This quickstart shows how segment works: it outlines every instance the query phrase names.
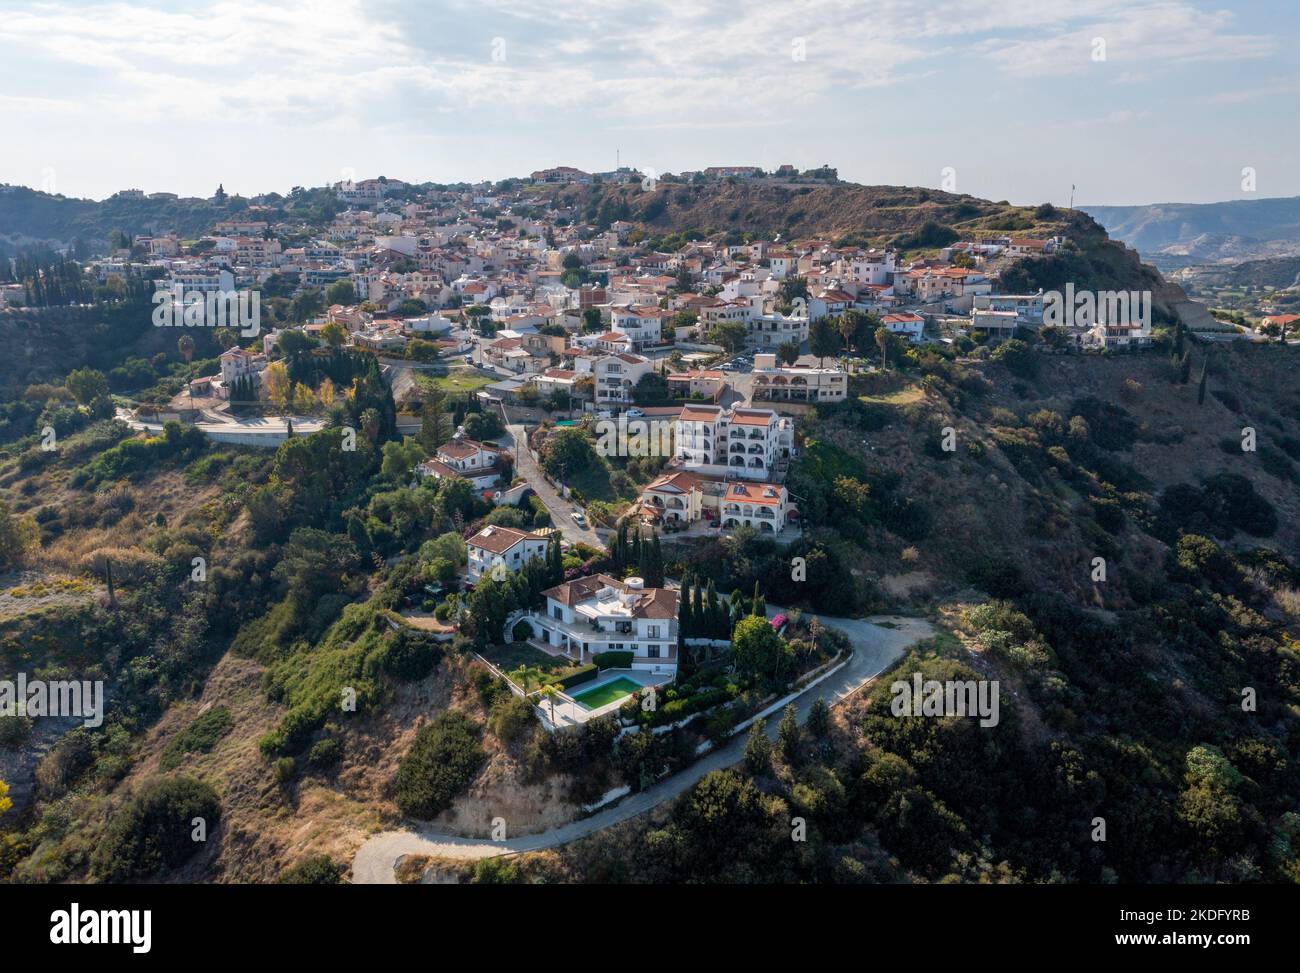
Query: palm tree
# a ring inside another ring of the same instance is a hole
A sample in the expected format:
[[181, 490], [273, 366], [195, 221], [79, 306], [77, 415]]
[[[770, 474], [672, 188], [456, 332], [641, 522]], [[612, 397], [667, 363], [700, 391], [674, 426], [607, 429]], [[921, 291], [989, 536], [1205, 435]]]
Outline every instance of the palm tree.
[[530, 666], [526, 664], [521, 664], [517, 669], [512, 671], [510, 675], [520, 687], [527, 696], [529, 691], [528, 687], [531, 682], [536, 681], [540, 682], [544, 674], [538, 668]]
[[875, 340], [881, 352], [882, 358], [882, 369], [887, 371], [887, 353], [890, 337], [890, 333], [886, 327], [882, 326], [875, 332]]
[[849, 353], [857, 328], [856, 316], [849, 312], [846, 312], [840, 316], [838, 323], [838, 329], [843, 341], [845, 354]]
[[551, 721], [553, 725], [555, 724], [554, 709], [554, 696], [562, 692], [564, 687], [558, 683], [543, 686], [540, 691], [541, 695], [545, 698], [548, 704], [548, 710]]

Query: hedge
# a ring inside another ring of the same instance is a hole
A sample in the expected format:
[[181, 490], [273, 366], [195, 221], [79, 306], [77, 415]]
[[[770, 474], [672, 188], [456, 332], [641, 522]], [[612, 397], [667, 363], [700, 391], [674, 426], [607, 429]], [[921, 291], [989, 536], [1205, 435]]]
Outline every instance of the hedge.
[[598, 667], [594, 664], [587, 664], [576, 672], [564, 677], [560, 681], [560, 685], [566, 690], [572, 687], [594, 679], [598, 673]]
[[689, 716], [735, 698], [731, 692], [724, 688], [715, 688], [706, 690], [690, 697], [673, 700], [657, 708], [650, 716], [648, 721], [650, 726], [658, 726], [676, 722]]
[[631, 668], [634, 653], [630, 651], [608, 651], [593, 654], [593, 661], [600, 670], [614, 668]]

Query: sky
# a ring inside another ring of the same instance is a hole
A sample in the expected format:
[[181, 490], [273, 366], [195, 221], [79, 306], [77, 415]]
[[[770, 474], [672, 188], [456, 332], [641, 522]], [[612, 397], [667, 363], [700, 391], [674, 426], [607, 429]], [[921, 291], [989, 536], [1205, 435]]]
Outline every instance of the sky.
[[721, 165], [837, 166], [841, 178], [867, 184], [922, 185], [1019, 203], [1075, 201], [1076, 205], [1185, 202], [1300, 195], [1300, 4], [1293, 0], [763, 0], [562, 0], [424, 0], [221, 0], [101, 2], [0, 1], [0, 181], [97, 199], [127, 187], [209, 197], [217, 186], [245, 195], [382, 175], [417, 182], [498, 180], [558, 164], [605, 171], [620, 163], [658, 174]]

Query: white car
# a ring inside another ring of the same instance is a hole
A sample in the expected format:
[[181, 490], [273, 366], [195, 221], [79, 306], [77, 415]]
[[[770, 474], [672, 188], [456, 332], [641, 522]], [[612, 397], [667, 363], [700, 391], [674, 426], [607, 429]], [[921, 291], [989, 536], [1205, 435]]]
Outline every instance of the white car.
[[627, 418], [636, 419], [644, 417], [645, 413], [641, 410], [637, 408], [631, 408], [626, 410], [624, 414]]
[[584, 513], [580, 511], [572, 511], [571, 516], [577, 526], [581, 528], [586, 528], [587, 524]]

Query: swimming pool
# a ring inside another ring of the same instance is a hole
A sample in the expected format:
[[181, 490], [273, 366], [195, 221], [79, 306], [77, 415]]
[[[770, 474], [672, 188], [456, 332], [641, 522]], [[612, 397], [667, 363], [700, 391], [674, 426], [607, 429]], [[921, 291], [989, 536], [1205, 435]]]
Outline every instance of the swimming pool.
[[628, 677], [620, 677], [609, 682], [593, 688], [585, 692], [574, 695], [573, 700], [588, 710], [598, 709], [632, 693], [640, 689], [641, 685]]

